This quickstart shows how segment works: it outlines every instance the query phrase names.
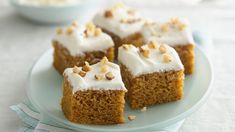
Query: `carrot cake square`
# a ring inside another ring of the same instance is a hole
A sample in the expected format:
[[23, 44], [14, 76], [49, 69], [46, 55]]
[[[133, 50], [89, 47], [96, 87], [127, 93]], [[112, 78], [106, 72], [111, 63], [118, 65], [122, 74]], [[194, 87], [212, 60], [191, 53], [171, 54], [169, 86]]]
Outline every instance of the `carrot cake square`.
[[177, 52], [184, 66], [185, 70], [185, 74], [192, 74], [194, 70], [194, 51], [195, 43], [192, 36], [192, 32], [190, 28], [189, 23], [186, 19], [180, 19], [176, 17], [177, 18], [171, 18], [169, 21], [165, 22], [153, 22], [145, 23], [141, 32], [142, 38], [143, 36], [144, 43], [148, 43], [149, 41], [153, 40], [159, 43], [164, 43], [173, 47]]
[[111, 61], [113, 61], [114, 57], [114, 44], [111, 37], [105, 33], [103, 33], [101, 29], [97, 27], [92, 23], [90, 22], [85, 25], [79, 25], [75, 20], [70, 26], [65, 29], [63, 29], [59, 28], [54, 38], [53, 37], [54, 56], [54, 60], [53, 64], [55, 68], [58, 72], [62, 74], [66, 68], [75, 66], [82, 66], [86, 60], [88, 62], [91, 64], [94, 64], [98, 62], [105, 56]]
[[118, 58], [120, 65], [121, 72], [122, 78], [126, 87], [128, 91], [126, 95], [127, 102], [128, 102], [131, 108], [142, 108], [148, 106], [167, 102], [174, 101], [181, 99], [183, 95], [184, 73], [184, 68], [177, 53], [174, 49], [167, 45], [163, 44], [157, 44], [155, 41], [151, 41], [147, 44], [138, 48], [132, 45], [124, 45], [119, 48], [119, 53]]
[[109, 60], [105, 56], [100, 62], [92, 65], [90, 65], [87, 61], [83, 67], [79, 67], [67, 68], [64, 72], [63, 92], [63, 96], [61, 106], [62, 104], [62, 110], [67, 119], [73, 122], [83, 124], [115, 124], [124, 122], [124, 108], [125, 100], [124, 100], [126, 89], [122, 80], [120, 73], [120, 69], [118, 65], [107, 61]]
[[101, 28], [105, 32], [111, 36], [115, 44], [115, 54], [117, 58], [118, 48], [118, 47], [125, 43], [131, 43], [136, 45], [134, 46], [138, 46], [142, 45], [142, 38], [139, 32], [143, 25], [145, 21], [140, 16], [135, 10], [128, 7], [121, 3], [118, 3], [112, 7], [97, 13], [93, 19], [94, 24]]

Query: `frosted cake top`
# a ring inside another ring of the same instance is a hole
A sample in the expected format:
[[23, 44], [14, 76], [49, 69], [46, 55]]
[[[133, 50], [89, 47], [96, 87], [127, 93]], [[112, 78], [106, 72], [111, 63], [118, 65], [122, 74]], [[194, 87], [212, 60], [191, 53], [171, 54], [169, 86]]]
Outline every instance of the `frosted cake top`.
[[105, 51], [109, 48], [113, 46], [114, 46], [114, 44], [110, 36], [104, 33], [103, 33], [101, 29], [96, 27], [93, 23], [90, 22], [85, 25], [78, 25], [76, 21], [70, 25], [70, 26], [65, 29], [63, 29], [59, 28], [53, 40], [59, 42], [59, 44], [60, 44], [66, 48], [67, 48], [71, 55], [75, 56], [84, 54], [84, 52], [101, 51]]
[[89, 63], [85, 62], [85, 65], [82, 67], [67, 68], [64, 72], [64, 76], [67, 76], [68, 80], [73, 88], [73, 93], [77, 92], [75, 91], [94, 90], [120, 90], [127, 91], [122, 80], [120, 72], [120, 69], [118, 65], [110, 62], [108, 60], [105, 56], [100, 62], [90, 66]]
[[190, 28], [189, 23], [186, 19], [180, 19], [176, 17], [175, 18], [171, 18], [169, 21], [165, 22], [153, 22], [145, 23], [141, 31], [141, 33], [143, 36], [145, 43], [146, 43], [151, 40], [153, 40], [160, 43], [165, 43], [172, 46], [175, 45], [179, 45], [194, 44], [194, 39], [193, 41], [192, 33]]
[[143, 74], [168, 71], [172, 70], [176, 71], [184, 69], [184, 68], [176, 51], [172, 48], [171, 47], [164, 44], [158, 44], [154, 41], [150, 41], [149, 43], [139, 48], [136, 47], [132, 45], [124, 45], [120, 47], [119, 46], [118, 58], [119, 62], [127, 67], [130, 72], [131, 72], [133, 76], [137, 76]]
[[137, 32], [141, 29], [143, 24], [144, 24], [144, 20], [138, 15], [136, 11], [126, 6], [121, 3], [119, 3], [108, 9], [107, 9], [96, 14], [93, 20], [93, 21], [96, 25], [109, 31], [113, 33], [121, 38], [124, 38], [129, 36]]

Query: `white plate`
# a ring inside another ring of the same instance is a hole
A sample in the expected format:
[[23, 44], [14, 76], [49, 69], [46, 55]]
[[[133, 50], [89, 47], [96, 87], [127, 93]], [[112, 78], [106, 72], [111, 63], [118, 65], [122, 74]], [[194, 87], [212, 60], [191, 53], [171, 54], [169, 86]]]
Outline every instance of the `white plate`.
[[131, 110], [126, 104], [125, 113], [126, 118], [130, 114], [136, 115], [137, 119], [133, 121], [129, 121], [126, 119], [126, 123], [122, 124], [114, 125], [82, 125], [69, 122], [64, 116], [61, 110], [60, 102], [62, 95], [62, 76], [58, 74], [52, 65], [53, 58], [52, 57], [53, 50], [51, 49], [44, 53], [41, 57], [36, 63], [32, 69], [29, 82], [29, 87], [27, 90], [28, 96], [33, 105], [38, 109], [46, 116], [60, 124], [68, 127], [73, 129], [91, 131], [128, 131], [155, 130], [175, 123], [178, 121], [183, 119], [198, 109], [206, 100], [211, 90], [211, 86], [213, 78], [213, 74], [211, 65], [209, 61], [203, 52], [198, 48], [196, 48], [195, 51], [196, 60], [195, 73], [189, 76], [186, 76], [184, 90], [184, 97], [182, 100], [174, 102], [148, 107], [147, 112], [140, 112], [140, 110]]

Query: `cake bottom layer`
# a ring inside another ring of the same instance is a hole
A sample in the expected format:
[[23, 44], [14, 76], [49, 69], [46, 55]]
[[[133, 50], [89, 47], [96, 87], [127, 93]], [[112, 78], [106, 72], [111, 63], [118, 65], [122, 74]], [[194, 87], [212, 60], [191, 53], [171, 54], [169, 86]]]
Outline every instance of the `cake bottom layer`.
[[62, 108], [62, 110], [67, 119], [73, 122], [83, 124], [111, 124], [124, 123], [124, 107], [125, 101], [124, 99], [125, 95], [125, 91], [117, 90], [97, 90], [77, 91], [77, 92], [73, 94], [71, 86], [69, 82], [65, 77], [65, 80], [63, 84], [63, 96], [61, 104]]
[[53, 42], [54, 52], [53, 56], [54, 58], [53, 65], [57, 71], [62, 75], [65, 69], [70, 67], [74, 67], [75, 65], [79, 67], [79, 66], [83, 66], [86, 60], [89, 64], [94, 64], [98, 62], [105, 56], [107, 57], [109, 61], [113, 61], [114, 59], [114, 49], [115, 48], [111, 47], [105, 51], [107, 52], [100, 51], [86, 52], [85, 51], [84, 55], [78, 56], [74, 56], [70, 55], [69, 51], [64, 47], [56, 41]]
[[195, 58], [194, 47], [196, 47], [192, 44], [188, 44], [186, 45], [177, 45], [172, 47], [177, 51], [177, 52], [181, 60], [183, 65], [184, 65], [184, 73], [187, 74], [192, 74], [194, 70], [195, 64]]
[[129, 103], [130, 107], [134, 109], [137, 108], [141, 108], [147, 106], [151, 106], [151, 105], [164, 103], [178, 100], [182, 98], [183, 96], [184, 72], [183, 70], [177, 71], [156, 72], [154, 73], [149, 74], [145, 74], [135, 77], [132, 76], [132, 75], [127, 68], [127, 67], [122, 64], [121, 65], [121, 72], [122, 78], [128, 91], [126, 95], [127, 102]]

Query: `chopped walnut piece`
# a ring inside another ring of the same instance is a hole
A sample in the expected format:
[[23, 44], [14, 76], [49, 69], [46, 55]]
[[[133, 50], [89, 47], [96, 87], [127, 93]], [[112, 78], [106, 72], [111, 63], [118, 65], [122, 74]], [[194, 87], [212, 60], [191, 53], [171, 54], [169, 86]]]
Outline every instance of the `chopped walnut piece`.
[[121, 19], [120, 22], [123, 23], [127, 23], [127, 19]]
[[78, 74], [82, 77], [85, 77], [86, 73], [87, 72], [81, 70], [81, 72], [80, 70]]
[[86, 29], [85, 32], [86, 36], [91, 35], [89, 36], [93, 36], [95, 32], [96, 27], [92, 22], [88, 22], [86, 25]]
[[140, 18], [136, 18], [132, 19], [127, 19], [126, 23], [130, 24], [134, 24], [133, 23], [143, 20]]
[[166, 23], [162, 25], [161, 26], [160, 28], [162, 32], [168, 32], [169, 30], [169, 25]]
[[180, 23], [178, 24], [178, 28], [181, 32], [182, 31], [186, 28], [186, 24]]
[[141, 112], [145, 112], [147, 109], [147, 107], [143, 107], [141, 110]]
[[104, 73], [107, 72], [108, 68], [107, 65], [102, 65], [100, 69], [100, 72]]
[[175, 17], [170, 19], [170, 23], [174, 25], [178, 24], [180, 21], [178, 17]]
[[78, 70], [80, 69], [76, 66], [73, 67], [73, 72], [78, 74], [80, 70]]
[[157, 36], [157, 32], [154, 31], [152, 32], [151, 33], [152, 36]]
[[168, 63], [172, 61], [172, 57], [168, 54], [167, 53], [163, 54], [163, 61], [166, 63]]
[[104, 14], [105, 17], [108, 18], [112, 18], [113, 16], [113, 14], [111, 10], [106, 10]]
[[122, 45], [123, 49], [128, 50], [129, 50], [130, 46], [129, 44], [124, 44]]
[[146, 58], [149, 58], [150, 51], [141, 47], [138, 49], [140, 49], [140, 53]]
[[91, 67], [87, 61], [85, 61], [85, 64], [82, 68], [83, 71], [87, 72], [91, 70]]
[[78, 25], [78, 22], [77, 21], [73, 21], [71, 25], [75, 27], [79, 26]]
[[63, 33], [63, 32], [62, 28], [58, 28], [56, 31], [57, 34], [59, 35]]
[[66, 32], [69, 36], [70, 35], [73, 33], [74, 29], [74, 28], [75, 27], [71, 26], [67, 28]]
[[145, 27], [146, 25], [146, 27], [154, 24], [151, 20], [145, 20], [144, 25]]
[[96, 28], [95, 31], [94, 35], [95, 33], [95, 36], [100, 36], [102, 32], [101, 28]]
[[156, 49], [157, 47], [157, 43], [156, 42], [151, 40], [150, 42], [149, 40], [148, 47], [152, 49]]
[[103, 79], [103, 75], [101, 74], [95, 74], [95, 76], [94, 76], [96, 80], [102, 80]]
[[106, 62], [110, 62], [109, 61], [106, 56], [104, 56], [101, 61], [100, 61], [102, 65], [108, 63]]
[[112, 72], [109, 72], [105, 74], [105, 76], [107, 80], [111, 80], [114, 79], [114, 76]]
[[128, 117], [128, 121], [129, 119], [131, 121], [136, 119], [136, 116], [132, 115], [129, 115]]
[[129, 10], [126, 12], [130, 15], [134, 15], [135, 13], [135, 11], [133, 10]]
[[166, 53], [166, 48], [164, 44], [161, 44], [159, 48], [160, 53]]

